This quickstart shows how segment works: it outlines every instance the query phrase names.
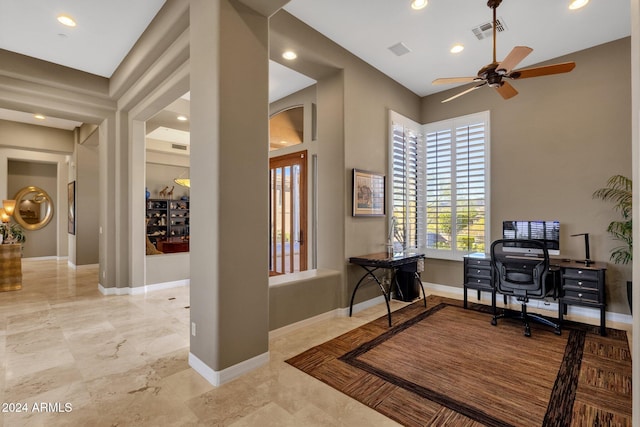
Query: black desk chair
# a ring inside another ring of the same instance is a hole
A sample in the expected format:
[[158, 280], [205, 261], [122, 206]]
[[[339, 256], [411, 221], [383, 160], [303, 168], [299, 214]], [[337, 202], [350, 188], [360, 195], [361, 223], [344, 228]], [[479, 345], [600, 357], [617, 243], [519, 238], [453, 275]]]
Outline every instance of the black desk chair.
[[[548, 251], [544, 243], [536, 240], [502, 239], [493, 242], [491, 246], [491, 260], [494, 271], [496, 291], [504, 295], [515, 296], [517, 300], [521, 302], [521, 312], [515, 314], [505, 311], [498, 315], [495, 310], [491, 324], [495, 326], [498, 318], [514, 317], [522, 320], [524, 328], [524, 336], [531, 336], [529, 320], [553, 327], [556, 334], [561, 335], [560, 324], [554, 322], [537, 314], [527, 313], [527, 304], [530, 298], [543, 299], [550, 294], [556, 296], [554, 287], [547, 278], [550, 273], [550, 264]], [[525, 249], [527, 253], [520, 252]]]

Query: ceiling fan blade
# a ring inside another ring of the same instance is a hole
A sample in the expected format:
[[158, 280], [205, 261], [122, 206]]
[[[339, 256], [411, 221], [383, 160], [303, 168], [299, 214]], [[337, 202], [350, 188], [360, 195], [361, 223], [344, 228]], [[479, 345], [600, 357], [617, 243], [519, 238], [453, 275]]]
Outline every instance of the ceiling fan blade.
[[564, 63], [561, 63], [545, 66], [536, 67], [518, 70], [515, 70], [506, 76], [513, 79], [518, 79], [542, 76], [555, 74], [564, 73], [572, 71], [575, 67], [575, 62], [568, 62]]
[[503, 97], [504, 100], [509, 99], [517, 95], [518, 93], [517, 91], [512, 85], [505, 81], [503, 81], [501, 85], [498, 87], [496, 87], [496, 91]]
[[482, 84], [474, 86], [468, 89], [442, 101], [440, 102], [443, 103], [450, 101], [468, 93], [488, 84], [484, 81]]
[[472, 82], [478, 78], [476, 77], [451, 77], [449, 78], [439, 78], [432, 81], [432, 84], [451, 84], [468, 83]]
[[496, 70], [504, 70], [508, 73], [533, 51], [533, 49], [525, 46], [515, 46], [503, 61], [497, 66]]

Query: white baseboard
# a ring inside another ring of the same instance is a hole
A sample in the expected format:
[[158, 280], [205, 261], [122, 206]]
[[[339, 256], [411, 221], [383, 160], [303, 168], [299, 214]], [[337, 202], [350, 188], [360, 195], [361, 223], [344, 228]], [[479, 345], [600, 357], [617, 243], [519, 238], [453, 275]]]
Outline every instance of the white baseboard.
[[[269, 339], [274, 339], [299, 329], [327, 320], [339, 317], [349, 317], [349, 307], [345, 308], [340, 308], [311, 317], [282, 327], [269, 332]], [[358, 312], [385, 302], [383, 296], [382, 296], [353, 305], [353, 312], [354, 314]]]
[[75, 265], [75, 268], [78, 270], [88, 269], [99, 268], [99, 264], [97, 263], [95, 264], [89, 264], [79, 265]]
[[186, 286], [190, 286], [190, 279], [185, 279], [176, 281], [153, 284], [138, 287], [108, 288], [103, 287], [100, 283], [98, 286], [99, 290], [104, 296], [115, 295], [140, 295], [156, 291]]
[[[385, 297], [381, 295], [377, 297], [360, 303], [358, 303], [353, 305], [352, 313], [354, 314], [369, 308], [385, 302]], [[340, 309], [342, 317], [349, 317], [349, 306], [344, 308]]]
[[24, 257], [22, 258], [22, 262], [40, 261], [55, 260], [63, 260], [67, 258], [68, 257], [48, 256], [45, 256], [41, 257]]
[[270, 359], [269, 352], [264, 353], [222, 370], [223, 371], [215, 371], [207, 365], [196, 356], [190, 352], [188, 362], [193, 369], [215, 387], [222, 385], [236, 378], [262, 366], [268, 363]]

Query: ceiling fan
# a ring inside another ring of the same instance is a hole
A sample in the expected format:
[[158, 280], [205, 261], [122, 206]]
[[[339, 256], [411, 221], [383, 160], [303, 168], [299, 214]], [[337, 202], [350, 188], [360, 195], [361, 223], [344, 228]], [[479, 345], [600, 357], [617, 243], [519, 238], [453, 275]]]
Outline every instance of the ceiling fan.
[[442, 101], [442, 103], [450, 101], [484, 86], [488, 86], [494, 88], [504, 99], [508, 99], [518, 94], [517, 90], [505, 79], [509, 79], [513, 80], [568, 72], [574, 69], [576, 62], [567, 62], [544, 66], [514, 70], [512, 69], [516, 66], [534, 50], [525, 46], [515, 46], [502, 62], [498, 63], [496, 60], [496, 10], [503, 0], [488, 0], [487, 4], [493, 11], [493, 61], [479, 70], [476, 77], [461, 77], [439, 78], [431, 83], [436, 84], [469, 83], [473, 82], [480, 83]]

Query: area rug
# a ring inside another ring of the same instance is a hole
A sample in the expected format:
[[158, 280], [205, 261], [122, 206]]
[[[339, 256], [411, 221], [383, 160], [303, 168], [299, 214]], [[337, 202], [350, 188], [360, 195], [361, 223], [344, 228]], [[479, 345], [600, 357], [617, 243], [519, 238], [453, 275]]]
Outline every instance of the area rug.
[[518, 320], [500, 319], [497, 326], [490, 325], [491, 316], [489, 307], [473, 304], [465, 311], [458, 300], [429, 296], [426, 310], [420, 301], [393, 313], [393, 325], [389, 327], [385, 316], [289, 359], [288, 363], [398, 422], [408, 426], [587, 426], [606, 425], [631, 426], [631, 357], [625, 332], [608, 328], [606, 336], [599, 336], [599, 327], [565, 322], [561, 336], [556, 336], [550, 328], [532, 323], [532, 337], [523, 336], [521, 324]]

